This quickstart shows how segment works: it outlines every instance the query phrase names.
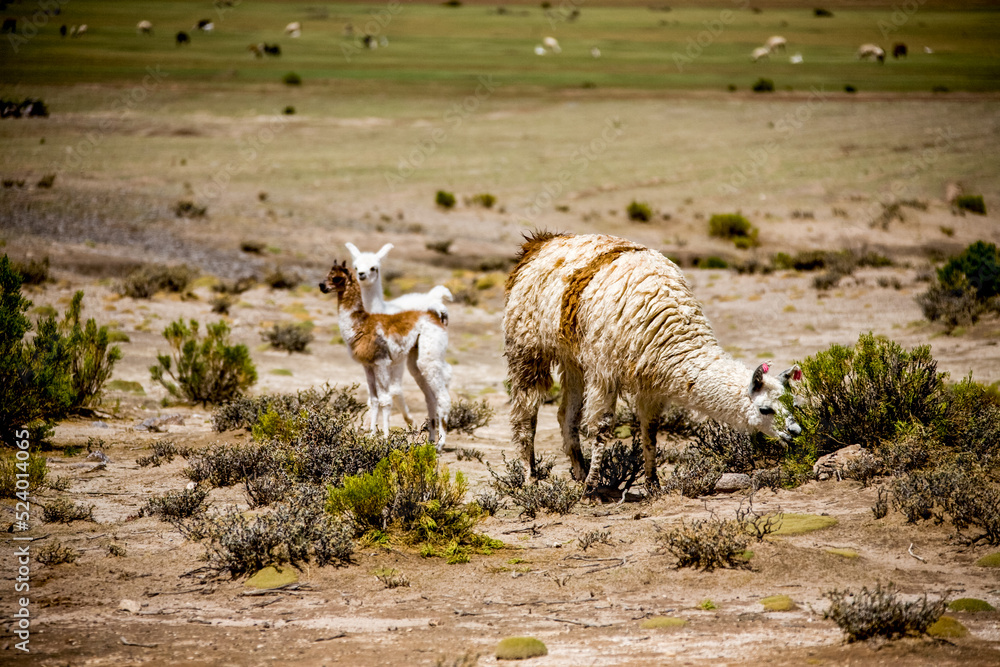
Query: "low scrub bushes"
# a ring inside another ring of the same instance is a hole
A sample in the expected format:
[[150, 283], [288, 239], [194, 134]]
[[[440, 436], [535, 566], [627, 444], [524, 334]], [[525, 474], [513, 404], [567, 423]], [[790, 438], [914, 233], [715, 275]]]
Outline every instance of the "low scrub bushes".
[[179, 293], [185, 292], [196, 275], [195, 271], [185, 266], [169, 266], [147, 265], [134, 270], [127, 275], [117, 287], [118, 294], [136, 299], [148, 299], [160, 291], [165, 291]]
[[172, 355], [157, 354], [158, 364], [149, 368], [153, 380], [159, 382], [175, 397], [204, 404], [230, 401], [257, 381], [257, 373], [246, 346], [229, 344], [229, 326], [223, 321], [207, 325], [205, 337], [199, 337], [199, 323], [193, 319], [187, 324], [181, 319], [170, 324], [163, 333], [172, 350]]
[[328, 410], [352, 420], [367, 409], [367, 405], [354, 398], [358, 388], [357, 384], [335, 387], [326, 384], [321, 387], [314, 387], [291, 394], [280, 395], [240, 396], [218, 407], [213, 413], [212, 420], [214, 429], [218, 432], [241, 429], [251, 431], [265, 413], [272, 411], [286, 417], [299, 414], [303, 410], [310, 412]]
[[57, 498], [43, 506], [43, 521], [46, 523], [69, 523], [84, 520], [94, 521], [93, 514], [94, 505], [87, 506], [79, 505], [63, 498]]
[[633, 200], [626, 208], [626, 213], [628, 218], [633, 221], [642, 222], [649, 222], [653, 216], [652, 208], [646, 203]]
[[26, 262], [15, 262], [12, 264], [13, 270], [20, 274], [22, 284], [33, 285], [42, 285], [50, 280], [50, 262], [47, 256], [40, 261], [32, 259]]
[[380, 542], [395, 538], [409, 544], [423, 544], [423, 555], [439, 555], [447, 557], [450, 562], [465, 562], [470, 551], [487, 553], [503, 544], [473, 530], [483, 515], [478, 505], [467, 506], [462, 503], [468, 487], [462, 472], [457, 472], [453, 481], [446, 465], [439, 467], [435, 447], [429, 444], [391, 452], [369, 473], [345, 477], [340, 485], [330, 487], [325, 508], [335, 516], [344, 517], [353, 525], [355, 534], [369, 542]]
[[0, 454], [0, 498], [15, 498], [19, 490], [25, 491], [17, 487], [18, 473], [27, 474], [28, 486], [27, 491], [32, 492], [38, 489], [45, 483], [48, 472], [47, 461], [45, 457], [39, 454], [32, 454], [24, 461], [17, 459], [13, 452], [9, 454]]
[[978, 241], [950, 260], [937, 271], [937, 281], [931, 285], [927, 291], [916, 298], [927, 320], [943, 322], [949, 330], [973, 324], [987, 312], [1000, 312], [1000, 252], [996, 245]]
[[743, 249], [759, 245], [758, 236], [760, 231], [755, 227], [740, 213], [734, 214], [715, 214], [711, 216], [708, 224], [710, 236], [732, 240], [737, 247]]
[[290, 354], [296, 352], [305, 352], [308, 346], [314, 339], [310, 325], [299, 323], [286, 323], [282, 324], [274, 324], [271, 329], [264, 331], [261, 335], [263, 339], [270, 344], [273, 348], [286, 351]]
[[448, 431], [457, 431], [472, 436], [477, 428], [488, 426], [494, 414], [493, 409], [484, 398], [478, 402], [464, 399], [460, 399], [453, 404], [448, 417]]
[[440, 207], [447, 210], [453, 208], [456, 202], [456, 199], [453, 193], [442, 190], [437, 190], [435, 197], [435, 203]]
[[150, 497], [139, 511], [139, 516], [154, 516], [167, 521], [192, 517], [207, 510], [208, 506], [205, 502], [208, 495], [208, 489], [196, 487], [192, 489], [186, 489], [168, 492], [162, 495]]
[[582, 498], [583, 489], [581, 485], [560, 477], [548, 478], [553, 463], [536, 465], [536, 472], [539, 478], [537, 482], [529, 485], [522, 463], [516, 459], [508, 461], [504, 455], [505, 472], [501, 474], [496, 472], [487, 464], [488, 469], [493, 479], [492, 485], [497, 494], [502, 498], [508, 498], [522, 510], [520, 515], [533, 519], [542, 510], [558, 514], [567, 514]]
[[892, 584], [884, 588], [878, 583], [872, 591], [865, 587], [859, 592], [832, 590], [823, 595], [830, 600], [830, 607], [824, 614], [824, 618], [832, 619], [846, 634], [848, 642], [856, 642], [878, 637], [892, 639], [926, 634], [929, 627], [941, 617], [947, 608], [946, 600], [929, 601], [926, 594], [918, 600], [907, 602], [900, 599]]
[[58, 540], [39, 549], [36, 556], [36, 560], [40, 563], [47, 566], [53, 566], [63, 564], [72, 564], [83, 554], [67, 546], [65, 546]]
[[32, 304], [21, 295], [21, 279], [5, 254], [0, 260], [0, 441], [11, 444], [16, 430], [26, 426], [30, 432], [32, 442], [40, 442], [52, 422], [95, 401], [121, 355], [119, 347], [110, 345], [110, 336], [106, 327], [98, 327], [92, 318], [83, 326], [80, 322], [83, 292], [75, 293], [63, 321], [57, 321], [54, 312], [38, 321], [32, 338], [24, 340], [32, 326], [25, 314]]
[[986, 208], [982, 195], [960, 195], [955, 198], [954, 203], [955, 208], [959, 211], [967, 211], [981, 215], [986, 215]]
[[738, 568], [749, 567], [745, 554], [749, 539], [743, 527], [736, 521], [720, 519], [714, 516], [708, 519], [695, 519], [689, 522], [683, 520], [680, 525], [667, 528], [658, 535], [658, 539], [677, 560], [677, 567], [689, 567], [709, 571], [719, 568]]

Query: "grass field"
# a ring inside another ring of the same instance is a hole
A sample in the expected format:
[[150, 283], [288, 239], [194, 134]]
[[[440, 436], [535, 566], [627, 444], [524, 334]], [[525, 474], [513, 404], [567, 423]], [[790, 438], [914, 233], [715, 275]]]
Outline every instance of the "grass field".
[[[810, 8], [764, 10], [761, 14], [739, 9], [744, 3], [719, 3], [718, 7], [653, 11], [645, 7], [592, 7], [579, 3], [557, 3], [547, 12], [536, 5], [511, 6], [503, 15], [487, 5], [448, 7], [434, 4], [388, 3], [316, 5], [302, 2], [241, 3], [217, 9], [207, 2], [124, 3], [79, 1], [67, 3], [60, 16], [48, 18], [0, 41], [3, 92], [31, 93], [35, 86], [50, 84], [132, 82], [143, 79], [149, 66], [168, 73], [170, 82], [207, 82], [224, 89], [260, 82], [278, 82], [288, 71], [299, 74], [307, 87], [323, 81], [342, 93], [410, 86], [466, 87], [479, 76], [490, 76], [508, 91], [539, 91], [581, 88], [645, 90], [747, 90], [760, 76], [772, 79], [779, 90], [807, 90], [811, 87], [840, 91], [848, 84], [861, 91], [992, 91], [1000, 88], [1000, 12], [993, 10], [942, 11], [924, 7], [909, 15], [886, 8], [838, 9], [833, 18], [816, 18]], [[888, 50], [897, 41], [909, 44], [910, 57], [881, 64], [858, 61], [854, 55], [859, 44], [874, 41]], [[783, 34], [789, 41], [788, 52], [758, 63], [751, 63], [749, 53], [772, 34]], [[246, 50], [249, 43], [280, 43], [282, 56], [257, 60]], [[563, 52], [537, 57], [532, 50], [548, 34], [559, 39]], [[88, 33], [79, 39], [59, 38], [58, 26], [88, 24]], [[388, 40], [387, 46], [373, 50], [360, 48], [364, 31]], [[281, 30], [291, 20], [305, 24], [301, 39], [288, 39]], [[7, 8], [11, 16], [30, 16], [35, 6], [24, 2]], [[138, 35], [134, 26], [143, 18], [155, 25], [153, 36]], [[176, 46], [173, 37], [179, 29], [192, 34], [191, 45]], [[216, 22], [212, 34], [191, 29], [202, 18]], [[580, 18], [568, 21], [571, 7], [580, 7]], [[801, 53], [802, 64], [790, 64], [789, 55]], [[344, 36], [347, 23], [354, 27], [354, 36]]]

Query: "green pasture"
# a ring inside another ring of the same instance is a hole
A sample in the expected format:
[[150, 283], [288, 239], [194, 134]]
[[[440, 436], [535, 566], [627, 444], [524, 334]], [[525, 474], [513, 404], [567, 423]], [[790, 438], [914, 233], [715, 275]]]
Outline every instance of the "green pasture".
[[[490, 77], [502, 91], [520, 93], [584, 88], [650, 90], [749, 88], [758, 77], [771, 78], [779, 90], [807, 90], [812, 87], [841, 91], [848, 84], [860, 91], [990, 91], [1000, 89], [1000, 10], [939, 11], [921, 8], [911, 16], [893, 15], [893, 9], [838, 10], [833, 18], [816, 18], [811, 8], [766, 10], [758, 14], [721, 1], [718, 8], [678, 8], [668, 12], [639, 7], [594, 7], [579, 3], [581, 16], [569, 22], [557, 2], [548, 14], [537, 5], [515, 5], [500, 15], [494, 6], [481, 5], [456, 7], [414, 3], [320, 4], [305, 2], [235, 2], [233, 7], [218, 8], [206, 1], [121, 2], [76, 0], [64, 4], [61, 16], [38, 19], [29, 29], [21, 19], [18, 34], [0, 36], [0, 92], [31, 95], [35, 86], [96, 83], [137, 84], [152, 67], [173, 84], [203, 82], [224, 90], [249, 84], [279, 82], [288, 71], [302, 76], [304, 87], [325, 84], [342, 93], [434, 86], [453, 89], [474, 86], [478, 77]], [[909, 58], [878, 63], [857, 61], [854, 54], [861, 43], [874, 42], [889, 50], [896, 40], [909, 44]], [[788, 38], [788, 52], [757, 63], [750, 62], [749, 53], [775, 33]], [[281, 44], [281, 57], [257, 59], [246, 48], [262, 42]], [[533, 50], [546, 35], [558, 38], [563, 52], [537, 56]], [[80, 38], [60, 38], [58, 27], [87, 23], [88, 33]], [[360, 35], [366, 31], [389, 41], [387, 46], [373, 50], [361, 47]], [[26, 2], [8, 6], [8, 16], [30, 17], [37, 6]], [[301, 38], [293, 40], [282, 33], [284, 25], [300, 20], [304, 27]], [[135, 24], [144, 18], [154, 23], [153, 36], [136, 34]], [[205, 34], [192, 28], [199, 19], [213, 19], [216, 30]], [[178, 47], [173, 37], [181, 29], [191, 34], [191, 44]], [[801, 52], [804, 63], [790, 64], [789, 56]], [[354, 27], [354, 36], [344, 35], [347, 23]]]

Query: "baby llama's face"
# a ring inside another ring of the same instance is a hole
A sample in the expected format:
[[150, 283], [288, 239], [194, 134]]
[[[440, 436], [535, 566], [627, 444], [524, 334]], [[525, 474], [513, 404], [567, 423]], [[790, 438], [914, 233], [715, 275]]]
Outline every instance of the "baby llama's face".
[[354, 266], [359, 282], [363, 284], [376, 283], [378, 279], [380, 268], [380, 264], [378, 260], [370, 256], [366, 254], [358, 257], [354, 262]]

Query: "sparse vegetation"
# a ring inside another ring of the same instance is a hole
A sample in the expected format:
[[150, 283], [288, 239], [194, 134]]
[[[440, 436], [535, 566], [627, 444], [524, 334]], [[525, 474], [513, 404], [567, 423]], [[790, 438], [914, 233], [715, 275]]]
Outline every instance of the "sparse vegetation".
[[532, 637], [509, 637], [500, 641], [496, 650], [496, 656], [497, 660], [522, 660], [531, 658], [544, 656], [548, 654], [548, 650], [544, 643], [537, 639]]
[[528, 484], [524, 468], [518, 460], [507, 460], [504, 455], [505, 473], [499, 474], [486, 464], [493, 479], [492, 486], [502, 498], [510, 498], [514, 504], [521, 508], [521, 515], [533, 519], [539, 512], [544, 510], [558, 514], [567, 514], [582, 498], [583, 489], [581, 485], [560, 477], [548, 478], [553, 463], [536, 465], [536, 472], [539, 479], [535, 484]]
[[454, 194], [444, 190], [437, 190], [435, 197], [435, 204], [445, 210], [454, 208], [456, 201]]
[[275, 323], [272, 328], [261, 333], [262, 338], [269, 343], [273, 348], [286, 351], [290, 354], [296, 352], [305, 353], [308, 346], [314, 339], [310, 325], [302, 323], [285, 323], [281, 324]]
[[40, 488], [45, 483], [48, 472], [47, 459], [38, 453], [29, 454], [26, 460], [17, 458], [14, 452], [6, 453], [0, 454], [0, 498], [15, 498], [19, 490], [24, 491], [25, 489], [19, 489], [17, 483], [19, 474], [27, 474], [28, 486], [26, 490], [31, 492]]
[[298, 286], [302, 281], [301, 277], [295, 272], [290, 272], [286, 273], [280, 266], [275, 266], [271, 271], [264, 276], [263, 283], [274, 289], [290, 290]]
[[64, 498], [56, 498], [43, 505], [43, 521], [46, 523], [70, 523], [74, 521], [94, 521], [93, 514], [94, 505], [85, 506], [74, 503]]
[[955, 198], [954, 203], [956, 209], [960, 211], [968, 211], [980, 215], [986, 215], [986, 207], [982, 195], [960, 195]]
[[197, 205], [193, 202], [188, 200], [181, 200], [174, 205], [173, 210], [176, 217], [181, 218], [193, 219], [204, 218], [207, 214], [207, 207]]
[[948, 261], [937, 273], [937, 281], [925, 292], [916, 298], [927, 320], [942, 321], [950, 331], [959, 326], [968, 326], [975, 323], [987, 312], [1000, 312], [1000, 251], [995, 244], [978, 241], [965, 249], [962, 253]]
[[180, 319], [167, 326], [163, 333], [171, 348], [173, 354], [157, 354], [158, 364], [150, 367], [152, 379], [165, 387], [172, 396], [204, 404], [230, 402], [257, 381], [257, 373], [246, 346], [242, 344], [232, 345], [229, 341], [229, 326], [223, 321], [206, 325], [205, 338], [199, 336], [199, 323], [192, 319], [188, 324]]
[[120, 295], [136, 299], [148, 299], [160, 291], [179, 293], [185, 292], [195, 276], [195, 272], [186, 266], [175, 266], [145, 265], [129, 273], [116, 289]]
[[192, 489], [169, 491], [164, 494], [151, 497], [139, 511], [139, 516], [155, 516], [166, 521], [189, 518], [207, 510], [208, 506], [205, 502], [208, 495], [208, 490], [197, 486]]
[[677, 567], [689, 567], [709, 571], [719, 568], [744, 568], [749, 566], [744, 554], [748, 544], [748, 537], [739, 523], [735, 521], [720, 519], [714, 516], [707, 519], [696, 519], [689, 521], [682, 521], [679, 526], [671, 526], [659, 533], [658, 539], [677, 560]]
[[50, 281], [50, 262], [47, 256], [40, 261], [33, 258], [25, 262], [12, 262], [12, 266], [13, 270], [20, 274], [22, 284], [31, 285], [41, 285]]
[[927, 633], [928, 628], [941, 617], [947, 606], [946, 600], [929, 601], [926, 594], [919, 599], [911, 602], [901, 600], [893, 585], [889, 584], [884, 589], [880, 582], [872, 591], [865, 587], [859, 592], [832, 590], [823, 595], [830, 600], [830, 607], [824, 614], [824, 618], [832, 619], [846, 634], [848, 642], [856, 642], [878, 637], [893, 639], [909, 636], [919, 636]]
[[745, 249], [759, 245], [758, 236], [760, 231], [755, 227], [740, 213], [733, 214], [713, 214], [708, 222], [709, 236], [732, 240], [736, 248]]
[[494, 195], [487, 193], [483, 193], [472, 196], [469, 200], [469, 204], [483, 207], [484, 208], [489, 209], [493, 207], [497, 201]]
[[40, 548], [37, 553], [36, 560], [40, 563], [47, 566], [54, 566], [62, 564], [73, 564], [82, 554], [56, 540], [49, 544]]
[[775, 89], [773, 80], [761, 77], [751, 85], [751, 89], [755, 92], [759, 93], [768, 92], [773, 92]]
[[633, 221], [642, 222], [649, 222], [653, 216], [652, 208], [646, 203], [633, 200], [626, 208], [626, 213], [628, 218]]
[[302, 80], [301, 76], [294, 72], [289, 72], [284, 75], [282, 80], [285, 85], [292, 86], [299, 86], [302, 84]]

